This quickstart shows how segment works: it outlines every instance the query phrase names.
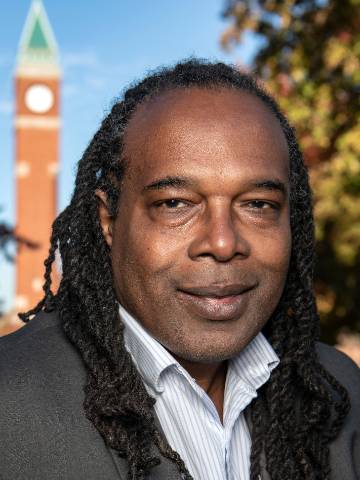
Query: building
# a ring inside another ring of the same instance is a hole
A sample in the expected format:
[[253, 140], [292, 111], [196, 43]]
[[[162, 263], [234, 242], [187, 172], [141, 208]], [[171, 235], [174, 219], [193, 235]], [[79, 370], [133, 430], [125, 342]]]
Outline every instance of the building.
[[60, 83], [61, 73], [59, 65], [59, 57], [57, 44], [44, 7], [41, 0], [33, 0], [25, 24], [20, 41], [15, 73], [15, 173], [17, 206], [16, 211], [16, 233], [37, 244], [38, 248], [34, 250], [24, 247], [20, 248], [16, 261], [16, 286], [15, 309], [20, 312], [31, 308], [41, 299], [44, 267], [43, 263], [48, 254], [51, 225], [56, 215], [57, 207], [57, 175], [59, 167], [60, 97]]
[[[33, 0], [21, 36], [15, 70], [15, 150], [16, 234], [37, 245], [37, 249], [30, 249], [24, 246], [20, 247], [16, 260], [16, 293], [13, 311], [9, 312], [0, 319], [0, 336], [10, 333], [22, 325], [15, 312], [29, 310], [41, 299], [45, 258], [48, 254], [51, 225], [57, 212], [57, 175], [59, 168], [60, 98], [60, 86], [61, 74], [57, 44], [45, 10], [41, 0]], [[56, 271], [54, 277], [56, 285], [57, 277]]]

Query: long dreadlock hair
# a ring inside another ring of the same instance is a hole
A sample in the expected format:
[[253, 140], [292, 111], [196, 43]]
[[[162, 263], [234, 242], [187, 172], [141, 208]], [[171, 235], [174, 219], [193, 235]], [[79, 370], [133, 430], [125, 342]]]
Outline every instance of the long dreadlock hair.
[[[338, 433], [349, 408], [348, 393], [318, 361], [315, 345], [318, 335], [318, 319], [313, 293], [314, 229], [312, 211], [312, 202], [307, 173], [293, 130], [273, 99], [251, 77], [228, 65], [191, 59], [152, 74], [126, 91], [123, 100], [116, 102], [91, 141], [78, 165], [75, 188], [70, 204], [53, 222], [49, 255], [45, 262], [44, 297], [35, 308], [20, 316], [25, 322], [41, 310], [58, 310], [65, 333], [79, 351], [87, 368], [84, 407], [86, 415], [103, 437], [107, 444], [127, 460], [129, 467], [128, 479], [145, 479], [162, 455], [175, 463], [185, 479], [192, 478], [180, 456], [169, 446], [156, 427], [153, 408], [155, 401], [147, 392], [141, 378], [124, 346], [123, 331], [113, 284], [110, 250], [104, 239], [99, 220], [96, 190], [101, 189], [108, 197], [111, 216], [115, 217], [121, 194], [121, 181], [127, 169], [122, 156], [124, 132], [131, 117], [139, 105], [167, 90], [196, 87], [211, 89], [226, 88], [244, 90], [261, 99], [279, 121], [287, 141], [290, 161], [290, 218], [292, 237], [292, 252], [286, 285], [278, 306], [266, 325], [266, 334], [281, 361], [250, 407], [253, 427], [250, 480], [259, 479], [261, 451], [265, 452], [267, 470], [273, 480], [329, 479], [330, 472], [328, 444]], [[62, 259], [62, 278], [56, 296], [51, 289], [51, 272], [57, 249]], [[156, 456], [150, 448], [155, 444], [160, 455]]]

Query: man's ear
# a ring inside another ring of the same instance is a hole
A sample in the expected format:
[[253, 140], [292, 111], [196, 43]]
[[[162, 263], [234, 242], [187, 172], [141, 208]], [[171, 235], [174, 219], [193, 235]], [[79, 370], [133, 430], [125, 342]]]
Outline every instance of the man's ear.
[[109, 213], [108, 202], [107, 196], [105, 192], [99, 189], [95, 190], [95, 194], [98, 199], [98, 213], [100, 222], [105, 240], [109, 247], [111, 247], [112, 243], [113, 218]]

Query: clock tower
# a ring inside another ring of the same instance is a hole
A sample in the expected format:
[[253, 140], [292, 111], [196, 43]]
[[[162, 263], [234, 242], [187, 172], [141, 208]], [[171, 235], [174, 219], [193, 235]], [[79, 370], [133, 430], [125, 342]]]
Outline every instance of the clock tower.
[[28, 14], [20, 41], [15, 74], [16, 107], [15, 112], [15, 142], [16, 158], [15, 168], [17, 207], [16, 233], [37, 244], [38, 248], [34, 250], [24, 247], [19, 249], [16, 261], [16, 293], [15, 308], [21, 311], [31, 308], [41, 299], [44, 267], [43, 263], [48, 254], [51, 226], [56, 214], [57, 175], [59, 166], [59, 140], [60, 118], [59, 110], [60, 92], [60, 70], [57, 44], [43, 5], [41, 0], [33, 0]]

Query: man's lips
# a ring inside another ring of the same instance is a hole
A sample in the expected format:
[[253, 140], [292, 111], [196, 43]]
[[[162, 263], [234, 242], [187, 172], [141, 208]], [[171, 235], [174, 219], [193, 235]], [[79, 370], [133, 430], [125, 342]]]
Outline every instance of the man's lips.
[[178, 289], [179, 298], [190, 312], [207, 320], [224, 321], [239, 318], [245, 311], [247, 307], [249, 296], [246, 294], [253, 289], [256, 285], [232, 284], [226, 285], [194, 286]]
[[236, 284], [218, 285], [214, 284], [209, 286], [195, 286], [179, 288], [179, 290], [189, 294], [204, 297], [210, 297], [219, 298], [237, 295], [240, 295], [245, 292], [251, 289], [255, 285]]

